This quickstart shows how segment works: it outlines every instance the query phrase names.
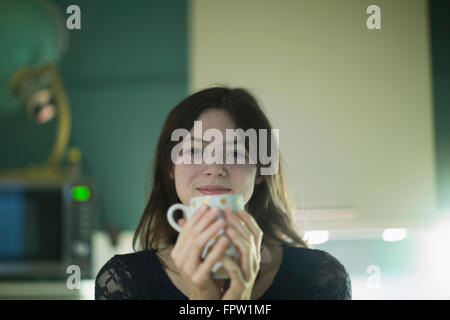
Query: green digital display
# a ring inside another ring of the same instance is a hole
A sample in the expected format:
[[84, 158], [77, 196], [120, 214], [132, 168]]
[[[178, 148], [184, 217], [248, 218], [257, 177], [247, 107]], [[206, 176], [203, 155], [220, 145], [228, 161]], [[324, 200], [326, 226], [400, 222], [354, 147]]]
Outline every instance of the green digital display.
[[72, 196], [74, 200], [79, 201], [85, 201], [89, 200], [90, 196], [90, 190], [87, 186], [83, 186], [79, 185], [77, 186], [73, 186], [72, 189]]

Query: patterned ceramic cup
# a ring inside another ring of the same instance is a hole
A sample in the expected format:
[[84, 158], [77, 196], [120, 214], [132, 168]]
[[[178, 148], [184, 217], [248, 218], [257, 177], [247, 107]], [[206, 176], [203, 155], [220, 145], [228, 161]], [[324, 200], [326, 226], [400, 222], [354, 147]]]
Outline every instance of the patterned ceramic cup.
[[[168, 209], [167, 216], [169, 222], [173, 228], [179, 232], [181, 231], [181, 226], [177, 224], [173, 217], [173, 213], [177, 210], [183, 211], [186, 219], [190, 219], [199, 207], [204, 204], [209, 206], [210, 208], [219, 207], [221, 210], [216, 219], [225, 218], [223, 211], [225, 208], [229, 208], [233, 212], [244, 209], [243, 199], [242, 195], [232, 194], [221, 194], [217, 195], [210, 195], [194, 197], [190, 199], [190, 207], [179, 203], [173, 205]], [[212, 275], [213, 279], [227, 279], [229, 276], [221, 261], [219, 261], [212, 267]], [[223, 229], [220, 229], [216, 235], [208, 241], [203, 250], [201, 256], [203, 260], [214, 246], [215, 243], [221, 235], [225, 234]], [[225, 252], [225, 254], [233, 258], [237, 264], [238, 260], [238, 254], [233, 242], [229, 238], [228, 246]]]

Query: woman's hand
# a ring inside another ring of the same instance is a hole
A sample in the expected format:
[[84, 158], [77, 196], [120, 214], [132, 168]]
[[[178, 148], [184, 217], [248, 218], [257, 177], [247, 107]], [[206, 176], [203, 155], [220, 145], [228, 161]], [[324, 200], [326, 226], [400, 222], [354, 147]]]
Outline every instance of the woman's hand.
[[202, 251], [206, 244], [221, 228], [225, 227], [226, 223], [224, 219], [215, 220], [220, 211], [217, 207], [211, 209], [206, 206], [201, 206], [194, 214], [191, 218], [187, 220], [181, 218], [179, 222], [182, 228], [174, 247], [171, 252], [171, 256], [180, 272], [184, 284], [191, 300], [199, 299], [204, 300], [213, 299], [218, 301], [221, 297], [221, 293], [217, 285], [211, 276], [211, 271], [214, 264], [220, 260], [224, 253], [228, 243], [228, 239], [224, 236], [220, 237], [203, 262], [201, 256]]
[[245, 211], [241, 210], [237, 210], [237, 215], [231, 212], [228, 208], [224, 210], [228, 223], [226, 233], [240, 253], [239, 265], [235, 263], [233, 259], [225, 255], [222, 261], [224, 266], [230, 276], [230, 285], [228, 289], [223, 295], [222, 300], [250, 300], [254, 283], [259, 271], [261, 258], [260, 253], [263, 233], [253, 217]]

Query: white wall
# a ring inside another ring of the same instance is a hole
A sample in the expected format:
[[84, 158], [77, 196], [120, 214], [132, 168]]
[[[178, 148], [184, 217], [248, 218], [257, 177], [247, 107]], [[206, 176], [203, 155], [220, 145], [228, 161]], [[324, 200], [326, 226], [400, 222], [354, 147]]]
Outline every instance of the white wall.
[[[434, 211], [434, 165], [430, 84], [430, 63], [426, 0], [376, 1], [381, 9], [382, 30], [368, 30], [366, 9], [374, 1], [354, 0], [286, 0], [278, 1], [244, 0], [191, 0], [190, 5], [190, 91], [216, 84], [245, 87], [253, 91], [261, 101], [275, 128], [280, 128], [280, 147], [288, 169], [288, 180], [298, 208], [350, 208], [342, 211], [310, 210], [309, 219], [311, 227], [335, 227], [404, 226], [413, 225], [415, 220], [429, 219]], [[313, 221], [322, 215], [326, 220]]]

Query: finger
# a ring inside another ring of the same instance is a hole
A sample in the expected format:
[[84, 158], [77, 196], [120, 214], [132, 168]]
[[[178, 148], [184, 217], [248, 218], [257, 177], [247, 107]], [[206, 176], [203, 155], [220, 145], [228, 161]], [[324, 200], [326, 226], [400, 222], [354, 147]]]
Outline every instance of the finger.
[[244, 221], [238, 217], [235, 213], [231, 212], [231, 210], [227, 208], [224, 211], [226, 217], [230, 224], [235, 227], [238, 232], [245, 238], [249, 239], [254, 236], [251, 232], [246, 226]]
[[242, 270], [247, 280], [250, 275], [253, 268], [250, 266], [254, 264], [250, 262], [255, 259], [250, 255], [254, 254], [252, 252], [251, 246], [254, 246], [254, 243], [247, 238], [244, 238], [233, 226], [229, 225], [226, 230], [226, 233], [230, 238], [235, 246], [236, 246], [240, 253], [240, 257], [241, 261], [240, 262]]
[[223, 219], [219, 219], [209, 226], [202, 234], [198, 235], [194, 235], [189, 239], [189, 243], [185, 251], [183, 252], [182, 256], [185, 261], [184, 271], [189, 274], [194, 273], [194, 272], [198, 267], [201, 262], [201, 254], [204, 248], [207, 243], [211, 238], [218, 233], [219, 229], [223, 228], [226, 223]]
[[195, 211], [191, 218], [187, 220], [187, 227], [190, 228], [193, 226], [195, 226], [203, 217], [206, 213], [208, 211], [209, 207], [205, 205], [202, 205]]
[[183, 265], [185, 261], [182, 257], [179, 257], [180, 253], [181, 255], [186, 251], [185, 249], [187, 242], [186, 238], [188, 233], [186, 228], [183, 227], [187, 224], [187, 220], [183, 218], [180, 218], [177, 223], [182, 227], [182, 229], [172, 250], [171, 253], [172, 258], [179, 269], [182, 269]]
[[225, 236], [221, 236], [214, 246], [211, 252], [207, 255], [206, 259], [202, 262], [195, 275], [197, 277], [203, 276], [206, 275], [210, 276], [210, 273], [213, 267], [222, 257], [227, 247], [229, 241]]
[[[228, 220], [229, 220], [229, 224], [233, 225], [240, 233], [245, 239], [249, 239], [251, 245], [249, 245], [250, 249], [249, 258], [249, 266], [254, 273], [258, 269], [261, 258], [260, 257], [260, 251], [262, 239], [262, 236], [257, 235], [255, 236], [247, 226], [247, 225], [243, 218], [240, 218], [240, 215], [234, 214], [229, 209], [225, 209], [225, 214]], [[243, 268], [245, 262], [241, 260], [242, 266]], [[260, 237], [260, 239], [257, 238]], [[251, 247], [254, 246], [254, 248]]]
[[197, 222], [195, 226], [192, 227], [193, 232], [196, 234], [200, 234], [213, 220], [217, 218], [218, 214], [220, 213], [220, 209], [217, 207], [215, 207], [208, 210], [207, 210], [206, 214], [202, 216], [202, 219]]
[[192, 235], [192, 221], [195, 221], [203, 217], [208, 210], [208, 206], [202, 205], [195, 212], [193, 216], [189, 219], [182, 218], [178, 220], [178, 223], [181, 227], [181, 231], [176, 243], [172, 251], [172, 256], [176, 264], [180, 270], [183, 270], [185, 265], [187, 261], [188, 253], [190, 249], [192, 241], [188, 238]]
[[[257, 243], [258, 242], [254, 241], [254, 236], [249, 229], [245, 226], [245, 222], [241, 219], [235, 214], [230, 211], [232, 210], [226, 209], [225, 213], [230, 223], [242, 236], [245, 240], [249, 242], [250, 251], [252, 252], [256, 251], [256, 255], [254, 252], [255, 263], [259, 258], [258, 256], [259, 252], [258, 248]], [[255, 246], [254, 250], [250, 247], [253, 245]]]
[[185, 219], [186, 223], [184, 224], [180, 233], [179, 238], [180, 243], [185, 243], [187, 239], [186, 239], [188, 234], [190, 234], [190, 229], [195, 225], [198, 220], [202, 218], [207, 211], [208, 207], [204, 205], [203, 205], [197, 209], [194, 214], [190, 219]]
[[[171, 256], [177, 266], [177, 267], [181, 269], [182, 265], [179, 263], [178, 254], [179, 252], [183, 252], [182, 249], [182, 248], [185, 244], [185, 242], [180, 240], [180, 242], [178, 239], [180, 239], [181, 235], [178, 235], [178, 238], [174, 246], [171, 252]], [[178, 224], [183, 228], [183, 227], [186, 223], [186, 219], [182, 218], [178, 220]]]
[[247, 227], [254, 236], [255, 243], [257, 248], [258, 252], [260, 251], [263, 235], [263, 232], [252, 215], [247, 212], [243, 210], [237, 210], [238, 215], [246, 225]]
[[236, 292], [242, 292], [245, 288], [245, 281], [243, 277], [242, 273], [239, 267], [230, 257], [226, 256], [222, 259], [224, 267], [227, 271], [231, 279], [229, 288], [226, 293], [225, 292], [224, 298], [226, 301], [228, 295], [234, 296], [233, 293]]
[[188, 240], [182, 241], [177, 240], [177, 242], [171, 253], [176, 265], [180, 270], [184, 270], [188, 255], [186, 253], [189, 249], [191, 246], [191, 240], [190, 238], [186, 239]]
[[[172, 251], [172, 256], [176, 254], [177, 256], [178, 254], [178, 252], [183, 252], [185, 251], [184, 248], [186, 245], [186, 241], [185, 241], [181, 238], [179, 242], [178, 240]], [[178, 224], [183, 228], [184, 226], [187, 222], [187, 220], [183, 218], [182, 218], [178, 220]], [[184, 263], [183, 259], [182, 258], [178, 258], [179, 263], [177, 264], [180, 269], [181, 269]], [[181, 235], [180, 235], [177, 237], [181, 237]]]
[[191, 232], [190, 237], [186, 241], [183, 251], [180, 253], [184, 271], [187, 273], [193, 273], [201, 262], [201, 255], [203, 250], [207, 243], [214, 235], [218, 233], [219, 229], [224, 227], [225, 223], [223, 219], [219, 219], [209, 226], [202, 234], [198, 235]]
[[244, 210], [238, 210], [236, 211], [238, 215], [245, 223], [250, 230], [255, 233], [262, 232], [262, 231], [255, 219], [252, 215]]
[[209, 240], [216, 238], [224, 231], [219, 231], [222, 229], [226, 226], [226, 222], [223, 218], [219, 218], [221, 219], [218, 219], [214, 222], [208, 227], [201, 234], [196, 236], [196, 241], [198, 245], [199, 249], [200, 247], [202, 250]]

